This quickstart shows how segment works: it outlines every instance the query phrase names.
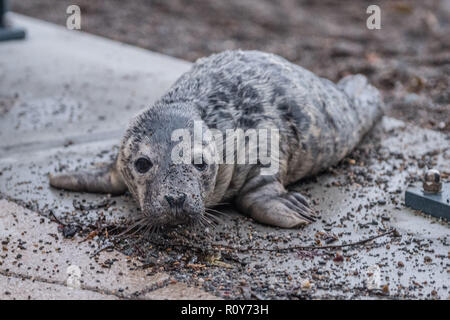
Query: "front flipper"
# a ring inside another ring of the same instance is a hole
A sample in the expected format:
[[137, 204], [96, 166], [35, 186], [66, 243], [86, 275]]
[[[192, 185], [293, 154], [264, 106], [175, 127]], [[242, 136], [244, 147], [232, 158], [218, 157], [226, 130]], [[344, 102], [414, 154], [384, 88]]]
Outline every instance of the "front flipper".
[[117, 171], [115, 163], [114, 164], [105, 166], [96, 170], [90, 171], [72, 172], [54, 175], [50, 174], [49, 177], [50, 185], [56, 188], [74, 191], [96, 193], [107, 193], [117, 195], [125, 193], [127, 188], [119, 172]]
[[300, 193], [286, 190], [281, 183], [273, 180], [267, 183], [263, 182], [264, 178], [259, 175], [256, 182], [252, 181], [242, 189], [242, 194], [236, 198], [236, 203], [240, 210], [259, 222], [270, 225], [286, 228], [291, 228], [308, 224], [315, 221], [315, 217], [306, 200]]

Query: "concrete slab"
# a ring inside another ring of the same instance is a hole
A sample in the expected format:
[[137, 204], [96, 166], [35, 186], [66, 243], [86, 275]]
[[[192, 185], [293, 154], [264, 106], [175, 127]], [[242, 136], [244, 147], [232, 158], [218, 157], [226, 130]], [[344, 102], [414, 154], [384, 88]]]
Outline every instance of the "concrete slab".
[[[82, 238], [64, 239], [57, 229], [58, 225], [32, 211], [23, 208], [6, 200], [0, 200], [0, 231], [2, 250], [0, 256], [0, 274], [17, 278], [34, 279], [43, 282], [65, 286], [69, 276], [67, 271], [70, 266], [76, 266], [81, 270], [80, 288], [103, 294], [115, 295], [121, 297], [135, 298], [139, 295], [149, 290], [163, 286], [169, 279], [168, 275], [164, 273], [150, 274], [141, 268], [142, 264], [137, 259], [128, 257], [116, 251], [108, 252], [106, 250], [93, 257], [98, 249], [95, 241], [86, 241]], [[63, 296], [67, 294], [63, 292]]]
[[0, 154], [22, 150], [41, 149], [45, 146], [61, 146], [69, 142], [75, 142], [80, 139], [89, 141], [120, 136], [131, 116], [150, 104], [164, 92], [180, 74], [189, 68], [189, 63], [128, 45], [77, 31], [72, 31], [49, 23], [11, 13], [11, 19], [16, 21], [27, 30], [27, 39], [23, 41], [13, 41], [0, 44], [0, 136]]
[[[66, 268], [74, 263], [82, 269], [83, 289], [125, 297], [152, 298], [159, 288], [159, 295], [174, 298], [182, 296], [187, 288], [168, 284], [168, 275], [194, 288], [202, 288], [214, 295], [226, 298], [264, 299], [269, 298], [291, 299], [306, 298], [450, 298], [448, 223], [412, 211], [404, 206], [404, 191], [409, 183], [419, 181], [426, 166], [438, 167], [447, 179], [450, 174], [450, 138], [442, 133], [417, 128], [386, 117], [355, 151], [339, 165], [313, 179], [306, 180], [292, 187], [309, 196], [322, 217], [320, 221], [299, 230], [281, 230], [257, 224], [229, 208], [218, 208], [228, 214], [223, 217], [224, 222], [212, 229], [178, 229], [160, 234], [150, 239], [133, 239], [134, 246], [126, 244], [115, 247], [125, 253], [102, 251], [96, 261], [88, 258], [106, 240], [101, 237], [83, 243], [78, 235], [74, 240], [63, 239], [55, 224], [43, 217], [53, 215], [65, 223], [77, 223], [84, 226], [100, 221], [105, 224], [121, 224], [135, 212], [137, 206], [128, 195], [104, 200], [104, 196], [70, 193], [49, 189], [47, 181], [48, 172], [84, 168], [109, 161], [114, 155], [120, 131], [111, 132], [126, 122], [138, 108], [122, 109], [129, 102], [134, 105], [155, 99], [188, 64], [109, 41], [67, 30], [16, 15], [19, 25], [24, 25], [36, 35], [28, 42], [0, 45], [0, 110], [1, 139], [0, 146], [0, 195], [32, 210], [26, 210], [5, 200], [0, 203], [0, 233], [2, 240], [8, 238], [6, 249], [0, 256], [2, 275], [11, 273], [19, 278], [35, 278], [62, 286], [67, 279]], [[385, 236], [361, 245], [352, 245], [324, 250], [319, 247], [329, 244], [349, 244], [378, 235], [394, 227], [400, 236]], [[22, 57], [27, 68], [12, 67], [7, 60], [12, 56]], [[148, 73], [142, 74], [143, 61], [154, 57], [163, 64], [148, 66]], [[79, 108], [58, 109], [71, 103], [65, 97], [83, 102]], [[79, 201], [95, 205], [86, 210], [79, 209]], [[155, 81], [158, 93], [147, 88], [150, 79]], [[53, 37], [53, 43], [38, 44], [45, 37]], [[94, 50], [76, 51], [77, 44]], [[297, 248], [304, 245], [317, 247], [309, 250]], [[64, 66], [73, 60], [78, 67]], [[220, 245], [235, 248], [219, 250]], [[169, 77], [163, 74], [167, 64]], [[38, 59], [29, 53], [39, 52]], [[75, 51], [69, 60], [64, 57]], [[65, 51], [66, 45], [74, 50]]]
[[144, 296], [146, 299], [157, 300], [187, 300], [185, 299], [194, 300], [218, 300], [219, 298], [215, 296], [204, 291], [194, 287], [190, 287], [182, 283], [177, 283], [175, 284], [170, 284], [169, 286], [146, 293]]
[[54, 299], [63, 300], [117, 300], [118, 298], [113, 295], [106, 295], [87, 290], [82, 290], [68, 287], [57, 284], [49, 283], [38, 281], [0, 275], [0, 300], [56, 300]]

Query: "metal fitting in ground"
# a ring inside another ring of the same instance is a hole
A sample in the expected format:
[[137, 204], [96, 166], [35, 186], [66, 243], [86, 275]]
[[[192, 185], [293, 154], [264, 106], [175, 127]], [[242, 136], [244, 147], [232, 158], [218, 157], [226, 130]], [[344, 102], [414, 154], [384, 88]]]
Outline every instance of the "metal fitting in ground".
[[441, 191], [442, 189], [442, 184], [439, 171], [434, 169], [427, 170], [424, 176], [423, 186], [423, 190], [428, 193], [437, 193]]

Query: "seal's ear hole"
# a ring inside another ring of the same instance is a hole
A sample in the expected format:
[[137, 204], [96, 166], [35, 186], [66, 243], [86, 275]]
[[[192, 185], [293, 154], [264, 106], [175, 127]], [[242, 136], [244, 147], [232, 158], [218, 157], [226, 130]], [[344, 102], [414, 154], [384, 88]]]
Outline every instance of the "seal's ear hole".
[[115, 164], [109, 165], [93, 171], [88, 171], [72, 172], [54, 175], [50, 174], [49, 179], [50, 185], [56, 188], [80, 192], [101, 193], [107, 193], [117, 195], [125, 193], [127, 188], [116, 168]]

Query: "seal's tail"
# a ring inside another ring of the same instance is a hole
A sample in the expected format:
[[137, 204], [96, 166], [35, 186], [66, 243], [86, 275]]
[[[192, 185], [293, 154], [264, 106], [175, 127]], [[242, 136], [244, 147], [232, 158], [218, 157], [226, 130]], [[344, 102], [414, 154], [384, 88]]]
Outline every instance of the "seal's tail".
[[383, 114], [383, 102], [380, 94], [378, 90], [370, 84], [365, 76], [360, 74], [346, 76], [337, 83], [338, 87], [345, 92], [352, 101], [356, 108], [362, 131], [366, 133]]

